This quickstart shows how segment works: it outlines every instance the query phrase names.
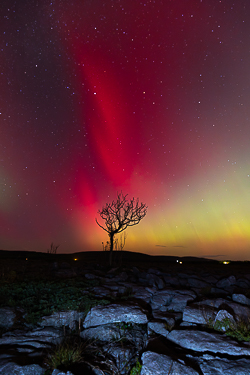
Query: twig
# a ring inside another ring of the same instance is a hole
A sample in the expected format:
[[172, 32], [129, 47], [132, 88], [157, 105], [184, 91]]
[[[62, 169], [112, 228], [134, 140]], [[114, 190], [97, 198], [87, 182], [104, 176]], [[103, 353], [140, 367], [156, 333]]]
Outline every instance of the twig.
[[172, 360], [168, 374], [169, 375], [172, 368], [173, 362], [173, 360]]

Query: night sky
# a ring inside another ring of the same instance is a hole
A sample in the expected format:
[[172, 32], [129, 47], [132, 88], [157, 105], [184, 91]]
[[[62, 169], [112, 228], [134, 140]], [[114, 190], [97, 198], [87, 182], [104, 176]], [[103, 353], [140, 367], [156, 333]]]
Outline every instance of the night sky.
[[149, 211], [140, 224], [127, 230], [126, 250], [163, 255], [214, 257], [218, 259], [250, 259], [250, 22], [250, 0], [91, 0], [53, 1], [1, 0], [0, 11], [0, 249], [22, 249], [46, 252], [52, 242], [60, 246], [58, 251], [62, 253], [102, 249], [102, 243], [108, 240], [107, 234], [96, 223], [97, 212], [105, 203], [113, 200], [120, 191], [147, 204]]

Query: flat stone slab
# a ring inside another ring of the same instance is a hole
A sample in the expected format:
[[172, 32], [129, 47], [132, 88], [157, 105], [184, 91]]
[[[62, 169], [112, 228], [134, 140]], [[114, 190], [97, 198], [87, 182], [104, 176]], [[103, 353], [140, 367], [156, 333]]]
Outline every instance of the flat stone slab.
[[207, 325], [209, 323], [209, 319], [210, 319], [214, 320], [216, 313], [216, 309], [211, 306], [207, 305], [193, 304], [189, 306], [186, 306], [183, 312], [183, 321], [191, 323]]
[[0, 363], [0, 371], [1, 375], [43, 375], [45, 371], [43, 368], [36, 364], [33, 364], [25, 366], [21, 366], [15, 363], [11, 362], [9, 362], [9, 363], [1, 365]]
[[223, 359], [216, 357], [210, 357], [212, 358], [202, 359], [198, 359], [198, 362], [203, 374], [214, 375], [249, 375], [250, 371], [249, 372], [250, 366], [250, 359], [244, 359], [232, 360], [223, 358]]
[[73, 373], [69, 371], [65, 372], [61, 371], [57, 369], [54, 369], [52, 373], [52, 375], [75, 375]]
[[250, 355], [250, 347], [239, 343], [235, 340], [231, 339], [226, 335], [195, 330], [184, 329], [182, 330], [175, 330], [171, 331], [167, 337], [167, 339], [174, 342], [184, 348], [189, 349], [200, 352], [209, 352], [225, 354], [237, 356]]
[[144, 302], [149, 303], [153, 294], [156, 291], [151, 288], [144, 287], [140, 286], [135, 286], [137, 287], [133, 287], [133, 297], [137, 299], [142, 299]]
[[240, 294], [234, 294], [233, 293], [232, 298], [233, 301], [241, 304], [250, 305], [250, 299], [245, 296], [246, 295]]
[[83, 323], [83, 327], [86, 328], [93, 327], [106, 324], [122, 322], [128, 323], [147, 324], [148, 320], [147, 316], [142, 309], [142, 308], [137, 305], [110, 304], [106, 306], [96, 306], [91, 309], [87, 315]]
[[168, 375], [166, 374], [177, 375], [183, 374], [188, 375], [198, 375], [198, 372], [191, 368], [179, 362], [174, 360], [168, 356], [149, 351], [142, 354], [142, 362], [141, 375]]
[[191, 301], [196, 298], [196, 294], [192, 291], [188, 290], [176, 290], [168, 288], [155, 293], [152, 298], [151, 301], [151, 306], [153, 310], [157, 310], [156, 309], [164, 311], [172, 310], [175, 311], [183, 311], [188, 301]]
[[5, 345], [17, 345], [21, 346], [24, 345], [28, 345], [37, 348], [46, 348], [48, 343], [56, 344], [62, 341], [63, 337], [63, 333], [62, 330], [59, 330], [52, 327], [41, 329], [36, 329], [32, 331], [27, 332], [19, 331], [8, 332], [2, 335], [0, 339], [0, 346]]
[[166, 327], [165, 323], [161, 322], [149, 322], [148, 325], [148, 330], [150, 335], [150, 331], [152, 331], [156, 333], [165, 337], [169, 334], [169, 332]]
[[39, 324], [39, 325], [44, 327], [47, 326], [60, 327], [67, 326], [71, 329], [74, 329], [79, 321], [79, 318], [81, 321], [84, 316], [84, 314], [73, 310], [68, 310], [70, 311], [66, 311], [56, 312], [49, 316], [44, 316]]
[[105, 342], [105, 341], [109, 342], [113, 340], [119, 340], [121, 337], [121, 330], [113, 325], [101, 325], [103, 326], [98, 326], [84, 329], [81, 333], [80, 335], [83, 339], [92, 340], [99, 340]]

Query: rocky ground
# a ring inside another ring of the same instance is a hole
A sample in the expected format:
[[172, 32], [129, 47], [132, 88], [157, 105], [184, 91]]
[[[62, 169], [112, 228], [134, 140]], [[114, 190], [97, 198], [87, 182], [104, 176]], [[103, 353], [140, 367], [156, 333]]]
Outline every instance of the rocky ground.
[[[152, 259], [136, 257], [129, 259], [125, 256], [122, 261], [118, 256], [115, 266], [110, 269], [105, 262], [105, 254], [97, 253], [88, 258], [75, 257], [46, 259], [23, 258], [17, 259], [1, 259], [1, 286], [20, 280], [24, 277], [70, 280], [77, 277], [87, 281], [93, 281], [93, 285], [81, 290], [83, 296], [94, 295], [97, 301], [110, 301], [106, 304], [97, 302], [87, 313], [78, 309], [59, 311], [46, 315], [36, 324], [26, 323], [25, 308], [5, 306], [1, 300], [0, 317], [0, 325], [2, 332], [0, 339], [0, 374], [11, 375], [80, 374], [113, 375], [140, 374], [144, 375], [167, 374], [198, 374], [217, 375], [250, 374], [250, 272], [248, 263], [231, 264], [227, 265], [189, 259], [181, 264], [171, 257], [167, 263], [162, 259], [152, 257]], [[67, 337], [77, 336], [77, 345], [83, 345], [85, 352], [82, 362], [67, 368], [54, 369], [46, 364], [45, 357]]]

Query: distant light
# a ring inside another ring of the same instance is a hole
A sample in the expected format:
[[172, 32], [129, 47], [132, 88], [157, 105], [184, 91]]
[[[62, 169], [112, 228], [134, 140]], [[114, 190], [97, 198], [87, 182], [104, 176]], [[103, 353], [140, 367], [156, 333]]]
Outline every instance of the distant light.
[[182, 264], [182, 261], [180, 261], [179, 264]]
[[77, 261], [79, 259], [75, 258], [74, 257], [74, 261]]
[[29, 258], [26, 258], [26, 262], [28, 259]]
[[180, 260], [176, 260], [177, 264], [179, 261]]
[[231, 262], [227, 261], [223, 261], [223, 264], [229, 264]]

